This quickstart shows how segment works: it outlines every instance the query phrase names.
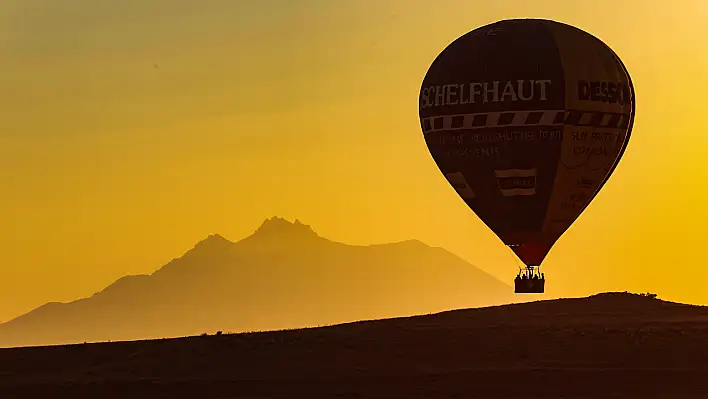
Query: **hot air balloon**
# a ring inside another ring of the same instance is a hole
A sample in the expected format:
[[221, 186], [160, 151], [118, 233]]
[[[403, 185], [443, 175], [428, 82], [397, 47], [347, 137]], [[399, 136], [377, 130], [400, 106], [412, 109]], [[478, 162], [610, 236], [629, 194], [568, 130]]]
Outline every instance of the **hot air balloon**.
[[632, 81], [622, 61], [606, 44], [588, 33], [566, 24], [540, 19], [501, 20], [476, 29], [458, 38], [443, 50], [432, 63], [423, 81], [419, 97], [419, 115], [425, 140], [432, 157], [445, 177], [469, 207], [516, 255], [524, 264], [515, 280], [515, 293], [544, 293], [545, 275], [539, 267], [554, 244], [591, 202], [613, 172], [626, 148], [633, 125], [635, 105]]

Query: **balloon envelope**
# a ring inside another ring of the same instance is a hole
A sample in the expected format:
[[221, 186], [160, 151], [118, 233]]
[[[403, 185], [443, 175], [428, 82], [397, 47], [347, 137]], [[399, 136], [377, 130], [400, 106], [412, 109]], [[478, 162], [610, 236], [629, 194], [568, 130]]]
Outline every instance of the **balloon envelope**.
[[529, 266], [539, 266], [554, 244], [587, 206], [608, 179], [622, 155], [630, 137], [634, 116], [634, 89], [626, 68], [614, 52], [597, 38], [575, 27], [548, 20], [523, 19], [501, 21], [476, 29], [455, 40], [435, 59], [424, 78], [419, 97], [419, 115], [427, 146], [439, 168], [460, 196], [485, 224]]

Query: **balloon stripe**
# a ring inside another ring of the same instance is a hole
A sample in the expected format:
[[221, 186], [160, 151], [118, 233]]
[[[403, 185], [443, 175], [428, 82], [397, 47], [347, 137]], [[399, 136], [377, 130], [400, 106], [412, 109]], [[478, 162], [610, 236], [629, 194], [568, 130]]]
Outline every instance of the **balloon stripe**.
[[513, 127], [528, 126], [571, 126], [610, 127], [626, 129], [631, 115], [621, 113], [575, 110], [546, 110], [542, 111], [518, 111], [506, 113], [512, 116], [508, 123], [499, 123], [501, 112], [476, 113], [468, 114], [453, 114], [423, 118], [423, 134], [448, 131], [470, 130], [501, 126]]

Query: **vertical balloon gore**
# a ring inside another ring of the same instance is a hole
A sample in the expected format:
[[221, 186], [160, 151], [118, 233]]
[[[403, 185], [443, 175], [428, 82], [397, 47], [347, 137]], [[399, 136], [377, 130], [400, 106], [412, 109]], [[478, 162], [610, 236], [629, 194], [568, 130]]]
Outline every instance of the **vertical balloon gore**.
[[433, 62], [422, 83], [419, 100], [419, 115], [426, 143], [437, 166], [470, 209], [528, 266], [539, 266], [555, 243], [585, 209], [609, 178], [622, 155], [630, 137], [635, 107], [633, 85], [624, 65], [610, 48], [592, 35], [568, 25], [546, 20], [525, 19], [500, 21], [474, 30], [453, 41]]

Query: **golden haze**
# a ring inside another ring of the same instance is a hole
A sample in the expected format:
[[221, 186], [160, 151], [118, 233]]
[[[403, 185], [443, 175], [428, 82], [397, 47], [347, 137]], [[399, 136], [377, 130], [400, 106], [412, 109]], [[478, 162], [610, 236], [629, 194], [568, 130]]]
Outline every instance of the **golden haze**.
[[661, 2], [633, 1], [364, 1], [241, 1], [131, 0], [108, 3], [89, 0], [66, 0], [60, 3], [20, 0], [4, 0], [0, 17], [0, 250], [0, 320], [7, 320], [49, 301], [66, 301], [90, 295], [124, 275], [151, 272], [213, 232], [235, 240], [251, 233], [266, 216], [279, 215], [303, 220], [325, 237], [356, 244], [388, 242], [414, 238], [448, 249], [508, 283], [518, 268], [512, 255], [464, 204], [441, 176], [428, 153], [418, 125], [417, 101], [420, 82], [431, 61], [448, 43], [471, 29], [503, 18], [538, 17], [569, 23], [598, 36], [620, 55], [634, 79], [638, 106], [633, 136], [622, 162], [600, 195], [557, 244], [545, 262], [549, 296], [575, 296], [610, 290], [653, 291], [668, 299], [708, 304], [702, 246], [707, 212], [704, 205], [708, 140], [704, 125], [708, 86], [708, 5], [701, 0]]

